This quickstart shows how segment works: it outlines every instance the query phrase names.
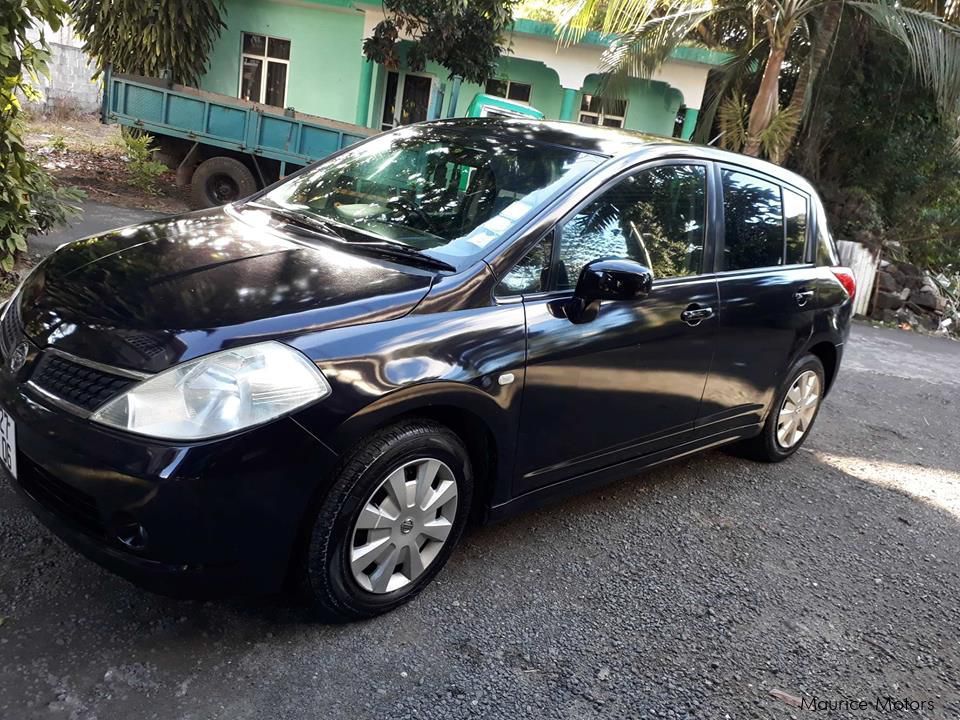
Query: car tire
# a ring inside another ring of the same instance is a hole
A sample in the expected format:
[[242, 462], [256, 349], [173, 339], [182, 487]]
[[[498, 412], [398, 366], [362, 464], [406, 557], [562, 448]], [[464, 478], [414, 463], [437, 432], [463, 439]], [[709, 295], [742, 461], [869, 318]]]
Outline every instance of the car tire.
[[193, 204], [198, 210], [218, 206], [244, 198], [254, 193], [258, 189], [256, 179], [248, 167], [238, 160], [230, 157], [218, 156], [203, 161], [194, 171], [191, 182], [191, 195]]
[[[474, 483], [469, 455], [460, 438], [445, 426], [429, 420], [409, 420], [376, 432], [342, 461], [334, 484], [316, 509], [302, 557], [300, 584], [320, 619], [329, 622], [344, 622], [368, 618], [387, 612], [411, 600], [436, 576], [448, 559], [469, 518]], [[407, 506], [396, 512], [398, 492], [407, 492]]]
[[[809, 435], [820, 409], [826, 387], [824, 367], [819, 358], [812, 354], [806, 354], [793, 365], [776, 396], [760, 434], [731, 447], [734, 453], [754, 460], [773, 463], [785, 460], [801, 447]], [[810, 396], [805, 394], [802, 385], [812, 385], [816, 392], [815, 404], [806, 406]], [[798, 423], [790, 433], [790, 420], [796, 416]], [[800, 399], [802, 413], [796, 411], [798, 406], [795, 398]]]

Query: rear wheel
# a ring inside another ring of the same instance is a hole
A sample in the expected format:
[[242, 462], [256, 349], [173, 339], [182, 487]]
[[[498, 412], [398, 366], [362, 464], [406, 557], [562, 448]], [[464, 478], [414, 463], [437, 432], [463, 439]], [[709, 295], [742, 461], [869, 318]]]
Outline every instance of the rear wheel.
[[194, 171], [191, 183], [192, 203], [198, 208], [205, 208], [223, 205], [235, 201], [252, 194], [257, 190], [257, 184], [253, 174], [241, 161], [229, 157], [220, 156], [206, 159]]
[[444, 426], [425, 420], [413, 420], [382, 430], [371, 437], [344, 462], [334, 485], [317, 510], [304, 556], [302, 583], [322, 619], [330, 621], [356, 620], [384, 613], [412, 599], [432, 580], [448, 559], [467, 522], [473, 491], [472, 471], [468, 454], [459, 438]]
[[801, 358], [791, 369], [775, 400], [762, 431], [759, 435], [733, 447], [747, 457], [767, 462], [778, 462], [784, 460], [799, 449], [808, 436], [819, 411], [826, 386], [824, 369], [820, 359], [809, 353]]

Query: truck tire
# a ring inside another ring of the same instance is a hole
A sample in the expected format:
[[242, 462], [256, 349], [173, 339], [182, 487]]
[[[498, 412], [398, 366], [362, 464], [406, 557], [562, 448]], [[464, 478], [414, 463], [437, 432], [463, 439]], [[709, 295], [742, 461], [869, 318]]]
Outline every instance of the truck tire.
[[258, 189], [256, 179], [250, 170], [241, 162], [233, 158], [222, 156], [217, 156], [204, 161], [194, 171], [191, 183], [193, 205], [199, 209], [223, 205], [251, 195]]

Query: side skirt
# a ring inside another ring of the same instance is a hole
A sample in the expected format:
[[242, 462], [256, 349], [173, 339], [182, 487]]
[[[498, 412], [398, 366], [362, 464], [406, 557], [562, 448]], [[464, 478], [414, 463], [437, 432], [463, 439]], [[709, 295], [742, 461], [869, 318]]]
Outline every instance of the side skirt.
[[636, 475], [639, 471], [700, 452], [754, 436], [760, 431], [761, 425], [751, 424], [728, 429], [717, 433], [701, 437], [671, 448], [571, 477], [520, 495], [508, 501], [491, 507], [487, 513], [486, 522], [492, 523], [581, 494], [616, 481]]

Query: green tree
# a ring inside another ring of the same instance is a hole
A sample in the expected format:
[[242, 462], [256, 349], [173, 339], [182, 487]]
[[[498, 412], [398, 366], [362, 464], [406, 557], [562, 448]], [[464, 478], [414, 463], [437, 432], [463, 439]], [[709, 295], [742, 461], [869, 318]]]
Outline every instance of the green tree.
[[194, 86], [206, 70], [209, 53], [225, 24], [223, 20], [224, 6], [221, 0], [70, 0], [76, 31], [85, 42], [84, 50], [96, 61], [98, 74], [110, 64], [116, 71], [155, 77], [169, 75], [174, 81]]
[[788, 163], [817, 185], [825, 199], [833, 230], [839, 237], [875, 245], [887, 241], [887, 257], [906, 259], [922, 267], [938, 270], [950, 265], [960, 269], [960, 157], [956, 144], [956, 127], [942, 118], [935, 95], [914, 78], [909, 56], [898, 42], [861, 19], [842, 25], [835, 49], [823, 70], [807, 121]]
[[[56, 189], [50, 176], [30, 158], [22, 141], [21, 97], [36, 98], [37, 94], [30, 83], [46, 73], [49, 50], [42, 34], [44, 23], [57, 30], [67, 6], [64, 0], [6, 0], [0, 4], [0, 67], [3, 73], [0, 88], [0, 268], [7, 273], [13, 270], [16, 253], [27, 250], [27, 236], [33, 232], [43, 232], [66, 218], [70, 201], [78, 197], [76, 192]], [[29, 36], [31, 30], [41, 30], [40, 39], [32, 41]]]
[[421, 71], [428, 60], [435, 61], [448, 69], [451, 76], [459, 76], [470, 82], [482, 84], [494, 73], [496, 64], [504, 49], [507, 28], [513, 23], [513, 10], [517, 0], [479, 0], [468, 2], [460, 0], [384, 0], [385, 19], [375, 27], [372, 36], [364, 40], [363, 51], [368, 59], [394, 68], [400, 65], [399, 44], [403, 38], [410, 38], [410, 45], [406, 57], [408, 67], [413, 71]]
[[[742, 124], [743, 153], [756, 156], [762, 153], [782, 159], [794, 139], [811, 96], [810, 90], [834, 42], [845, 8], [886, 31], [906, 48], [918, 80], [933, 91], [942, 113], [956, 116], [960, 105], [960, 30], [933, 12], [944, 10], [936, 5], [909, 7], [894, 0], [748, 0], [714, 3], [701, 0], [574, 0], [564, 15], [564, 36], [574, 41], [589, 29], [598, 29], [614, 37], [603, 58], [601, 69], [609, 75], [608, 87], [629, 76], [649, 77], [677, 46], [692, 39], [711, 45], [735, 47], [739, 56], [726, 67], [727, 80], [720, 96], [729, 98], [737, 79], [758, 65], [761, 69], [759, 83], [747, 102]], [[792, 95], [783, 107], [780, 89], [781, 75], [791, 51], [805, 50], [792, 55], [793, 62], [801, 64]]]

